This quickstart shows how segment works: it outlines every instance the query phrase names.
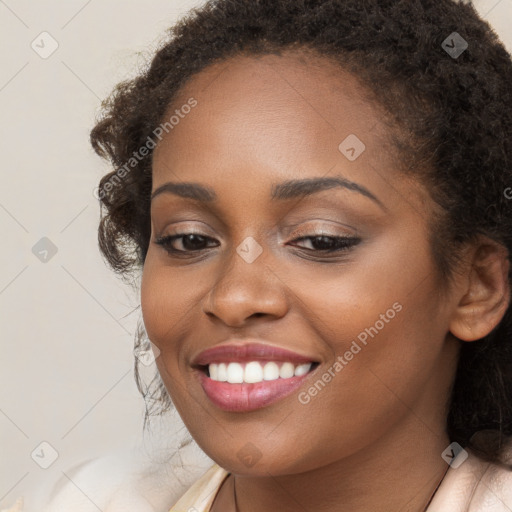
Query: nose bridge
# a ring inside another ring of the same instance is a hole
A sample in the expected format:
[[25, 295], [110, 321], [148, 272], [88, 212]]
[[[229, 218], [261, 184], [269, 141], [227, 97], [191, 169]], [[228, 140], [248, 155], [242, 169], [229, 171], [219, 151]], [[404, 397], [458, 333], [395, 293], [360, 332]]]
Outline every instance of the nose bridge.
[[286, 300], [282, 285], [270, 269], [268, 263], [269, 259], [265, 249], [253, 237], [246, 237], [238, 246], [234, 247], [229, 257], [226, 261], [205, 300], [204, 313], [215, 315], [226, 323], [239, 324], [254, 314], [264, 314], [276, 316], [282, 316], [286, 309]]

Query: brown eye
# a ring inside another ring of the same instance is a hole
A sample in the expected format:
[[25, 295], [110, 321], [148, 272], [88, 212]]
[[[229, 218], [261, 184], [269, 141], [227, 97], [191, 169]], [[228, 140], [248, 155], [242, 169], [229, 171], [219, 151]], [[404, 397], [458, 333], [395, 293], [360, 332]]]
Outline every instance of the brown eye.
[[318, 235], [314, 236], [306, 236], [295, 239], [294, 242], [307, 240], [310, 247], [302, 247], [309, 251], [320, 252], [324, 252], [326, 253], [347, 250], [361, 241], [361, 239], [355, 237], [335, 236]]
[[158, 238], [155, 243], [165, 248], [170, 253], [184, 253], [201, 251], [208, 247], [208, 240], [214, 240], [209, 237], [193, 233], [178, 233], [180, 234], [170, 235]]

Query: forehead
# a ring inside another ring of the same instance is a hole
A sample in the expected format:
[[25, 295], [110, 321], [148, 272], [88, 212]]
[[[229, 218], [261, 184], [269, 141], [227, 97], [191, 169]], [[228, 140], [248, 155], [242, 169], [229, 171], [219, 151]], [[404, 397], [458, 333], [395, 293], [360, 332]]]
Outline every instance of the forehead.
[[[196, 132], [204, 134], [208, 127], [211, 138], [221, 131], [239, 131], [240, 138], [232, 143], [242, 142], [243, 136], [252, 131], [256, 136], [263, 127], [268, 135], [278, 133], [281, 140], [286, 133], [291, 142], [300, 138], [302, 144], [312, 139], [305, 149], [313, 149], [314, 138], [333, 136], [335, 140], [350, 133], [357, 133], [360, 138], [369, 140], [370, 136], [378, 133], [377, 124], [384, 122], [384, 113], [379, 111], [377, 105], [369, 102], [365, 97], [370, 92], [361, 85], [356, 77], [328, 59], [314, 54], [288, 51], [282, 55], [238, 56], [212, 65], [192, 77], [180, 91], [168, 110], [169, 114], [180, 108], [192, 96], [199, 102], [187, 124]], [[204, 117], [209, 117], [209, 123], [200, 130], [194, 121], [200, 115], [203, 119], [197, 124], [204, 123]], [[180, 129], [173, 129], [170, 137], [176, 143], [180, 142]], [[251, 142], [248, 136], [244, 142]]]
[[291, 51], [281, 55], [239, 56], [214, 64], [192, 77], [181, 90], [166, 113], [164, 121], [194, 97], [198, 104], [174, 126], [158, 145], [153, 155], [153, 189], [169, 180], [198, 181], [221, 187], [229, 180], [231, 185], [242, 171], [265, 181], [280, 181], [284, 179], [341, 174], [348, 179], [380, 188], [385, 187], [390, 178], [389, 173], [397, 170], [396, 154], [388, 141], [389, 123], [384, 111], [371, 99], [371, 92], [360, 83], [357, 77], [341, 68], [337, 63], [314, 54]]

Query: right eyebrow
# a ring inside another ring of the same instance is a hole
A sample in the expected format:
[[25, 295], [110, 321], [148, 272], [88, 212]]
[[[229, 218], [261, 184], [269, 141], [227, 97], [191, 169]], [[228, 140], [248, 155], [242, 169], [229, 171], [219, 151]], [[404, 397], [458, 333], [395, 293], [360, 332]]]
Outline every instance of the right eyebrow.
[[151, 201], [157, 196], [163, 193], [170, 193], [178, 196], [184, 198], [192, 199], [200, 201], [209, 202], [217, 200], [217, 196], [215, 192], [212, 188], [201, 185], [199, 183], [187, 182], [180, 183], [168, 182], [157, 188], [151, 195]]

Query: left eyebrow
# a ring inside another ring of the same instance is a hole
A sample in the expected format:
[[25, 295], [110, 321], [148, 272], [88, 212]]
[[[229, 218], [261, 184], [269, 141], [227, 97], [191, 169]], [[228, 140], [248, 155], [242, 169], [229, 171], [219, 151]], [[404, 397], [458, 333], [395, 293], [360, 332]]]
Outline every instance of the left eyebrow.
[[297, 180], [292, 180], [277, 184], [272, 187], [272, 199], [283, 200], [298, 197], [304, 197], [328, 189], [339, 187], [356, 192], [370, 199], [377, 204], [384, 210], [387, 209], [378, 198], [363, 186], [342, 177], [324, 177], [322, 178], [309, 178]]

